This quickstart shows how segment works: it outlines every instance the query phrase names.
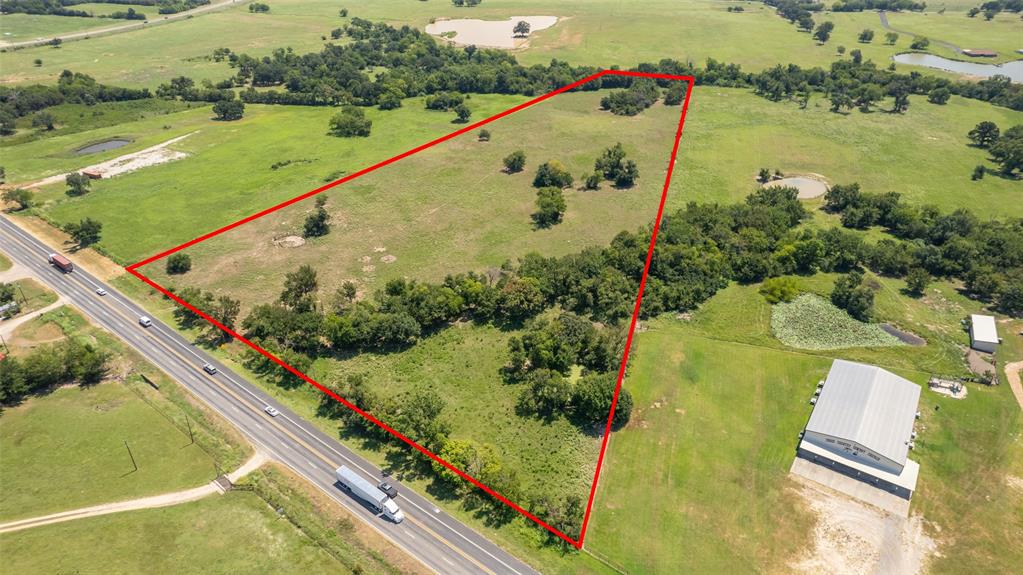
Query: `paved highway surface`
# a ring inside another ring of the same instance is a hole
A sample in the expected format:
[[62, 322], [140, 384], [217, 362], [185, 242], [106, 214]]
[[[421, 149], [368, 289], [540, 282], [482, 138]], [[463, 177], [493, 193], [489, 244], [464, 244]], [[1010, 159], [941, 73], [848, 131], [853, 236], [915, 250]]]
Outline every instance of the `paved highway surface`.
[[[145, 328], [138, 323], [139, 316], [148, 315], [140, 306], [77, 266], [72, 273], [65, 274], [47, 263], [47, 255], [55, 251], [27, 233], [4, 216], [0, 216], [0, 248], [12, 259], [64, 297], [98, 324], [124, 340], [239, 429], [260, 449], [315, 485], [398, 546], [437, 572], [445, 575], [478, 574], [533, 574], [537, 572], [474, 531], [437, 508], [423, 497], [400, 485], [397, 502], [407, 517], [402, 524], [392, 524], [335, 486], [335, 469], [343, 463], [373, 482], [381, 481], [381, 471], [274, 400], [257, 387], [250, 384], [169, 327], [155, 320], [151, 327]], [[215, 365], [220, 373], [210, 376], [201, 369], [206, 362]], [[263, 411], [267, 405], [281, 411], [279, 416], [271, 417]], [[95, 293], [100, 286], [108, 292], [104, 297]]]

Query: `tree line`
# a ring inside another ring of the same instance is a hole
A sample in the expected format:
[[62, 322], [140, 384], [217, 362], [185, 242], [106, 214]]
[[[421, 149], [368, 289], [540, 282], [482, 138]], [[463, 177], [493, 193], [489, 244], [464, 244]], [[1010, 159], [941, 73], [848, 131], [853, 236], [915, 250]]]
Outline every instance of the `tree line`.
[[35, 85], [21, 86], [0, 86], [0, 134], [9, 134], [14, 132], [16, 119], [33, 114], [52, 106], [68, 103], [91, 105], [95, 103], [144, 99], [153, 96], [148, 89], [134, 89], [115, 87], [98, 83], [90, 76], [65, 70], [59, 76], [56, 86]]
[[825, 196], [825, 210], [841, 215], [842, 225], [849, 228], [864, 229], [875, 225], [883, 227], [894, 239], [883, 239], [872, 245], [850, 243], [851, 255], [877, 272], [892, 277], [914, 277], [914, 282], [926, 284], [926, 277], [944, 277], [962, 280], [968, 295], [975, 299], [991, 303], [1002, 312], [1016, 317], [1023, 316], [1023, 219], [995, 220], [982, 221], [966, 208], [944, 213], [932, 206], [915, 206], [904, 203], [897, 192], [877, 194], [862, 192], [858, 184], [835, 185]]
[[110, 354], [87, 343], [81, 343], [71, 337], [58, 343], [40, 346], [24, 356], [8, 356], [0, 361], [0, 405], [14, 405], [30, 394], [43, 392], [59, 385], [77, 383], [84, 386], [99, 383], [105, 376], [109, 368]]
[[[95, 0], [5, 0], [0, 6], [0, 13], [8, 14], [15, 13], [77, 17], [94, 17], [91, 12], [69, 8], [67, 7], [90, 3]], [[121, 5], [132, 5], [157, 6], [159, 14], [171, 14], [192, 9], [196, 7], [209, 4], [209, 0], [99, 0], [99, 3]], [[143, 17], [132, 9], [127, 12], [114, 13], [123, 15], [132, 14]], [[112, 18], [125, 17], [121, 16], [108, 15]], [[126, 19], [141, 19], [136, 17]]]

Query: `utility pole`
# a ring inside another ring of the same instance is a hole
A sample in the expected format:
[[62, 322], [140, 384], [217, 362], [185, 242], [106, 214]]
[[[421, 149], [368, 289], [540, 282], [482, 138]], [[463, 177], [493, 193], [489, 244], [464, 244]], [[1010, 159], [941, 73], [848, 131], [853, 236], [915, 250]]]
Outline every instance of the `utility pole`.
[[185, 413], [186, 422], [188, 429], [191, 441], [190, 444], [191, 445], [195, 443], [193, 431], [192, 427], [190, 423], [190, 418]]
[[10, 353], [10, 350], [7, 345], [2, 336], [1, 334], [0, 336], [0, 344], [2, 344], [5, 351], [5, 352]]
[[24, 303], [27, 308], [28, 302], [27, 298], [25, 295], [20, 284], [16, 284], [18, 287], [19, 292], [20, 292]]
[[128, 444], [126, 440], [125, 439], [124, 444], [132, 462], [134, 468], [133, 472], [138, 471], [138, 467], [133, 455]]

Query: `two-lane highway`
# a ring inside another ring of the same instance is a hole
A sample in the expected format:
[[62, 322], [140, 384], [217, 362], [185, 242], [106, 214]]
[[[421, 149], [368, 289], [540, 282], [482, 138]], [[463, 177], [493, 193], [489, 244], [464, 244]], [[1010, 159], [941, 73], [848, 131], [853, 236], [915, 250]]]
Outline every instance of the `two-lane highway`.
[[[342, 464], [356, 470], [372, 482], [380, 481], [380, 470], [304, 420], [246, 381], [172, 329], [156, 320], [147, 328], [139, 324], [139, 317], [150, 314], [132, 301], [76, 265], [73, 273], [65, 274], [47, 263], [47, 254], [56, 252], [20, 228], [4, 216], [0, 216], [0, 249], [101, 326], [128, 343], [240, 430], [261, 450], [312, 483], [384, 536], [437, 573], [457, 575], [537, 574], [535, 570], [439, 509], [427, 499], [401, 486], [397, 502], [407, 516], [402, 524], [391, 523], [337, 488], [333, 472]], [[201, 369], [206, 362], [216, 366], [219, 373], [210, 376]], [[275, 407], [281, 414], [273, 418], [264, 411], [267, 406]], [[95, 292], [101, 287], [108, 295], [100, 296]]]

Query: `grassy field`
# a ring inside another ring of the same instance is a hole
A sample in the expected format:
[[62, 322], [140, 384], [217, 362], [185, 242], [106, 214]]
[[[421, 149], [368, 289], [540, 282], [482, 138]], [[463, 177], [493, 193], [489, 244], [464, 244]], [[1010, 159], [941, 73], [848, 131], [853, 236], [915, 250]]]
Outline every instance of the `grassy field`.
[[826, 373], [830, 360], [693, 337], [685, 328], [666, 320], [649, 324], [650, 330], [639, 335], [633, 366], [625, 385], [632, 392], [636, 406], [630, 426], [613, 436], [599, 487], [586, 546], [622, 564], [629, 573], [775, 572], [804, 546], [813, 523], [794, 492], [786, 489], [796, 439], [811, 410], [805, 399], [811, 395], [816, 381]]
[[[629, 427], [613, 437], [586, 546], [623, 564], [630, 573], [691, 572], [787, 572], [789, 561], [800, 553], [814, 522], [794, 497], [786, 475], [794, 454], [798, 433], [811, 411], [806, 399], [830, 364], [830, 358], [705, 337], [690, 325], [670, 318], [649, 322], [649, 331], [639, 334], [634, 362], [626, 383], [636, 400], [637, 410]], [[1021, 559], [1019, 548], [1010, 542], [1021, 527], [1019, 515], [1008, 512], [1023, 504], [1021, 493], [1005, 484], [1020, 468], [1020, 413], [1007, 387], [971, 386], [967, 400], [946, 400], [924, 390], [920, 410], [927, 413], [913, 458], [921, 463], [921, 476], [912, 509], [934, 524], [942, 556], [934, 559], [933, 572], [1009, 572]], [[856, 352], [837, 355], [891, 367], [888, 354]], [[899, 374], [921, 384], [931, 370], [897, 369]], [[730, 318], [720, 317], [712, 324], [728, 335]], [[693, 323], [708, 326], [706, 318], [696, 318]]]
[[[533, 120], [540, 127], [510, 136], [496, 123], [493, 142], [478, 145], [470, 135], [331, 191], [331, 207], [342, 218], [331, 236], [318, 242], [336, 246], [333, 238], [350, 237], [356, 222], [373, 231], [357, 238], [344, 265], [349, 278], [361, 273], [360, 256], [381, 257], [371, 249], [384, 246], [399, 260], [390, 266], [374, 262], [377, 274], [399, 274], [404, 265], [429, 254], [403, 251], [415, 238], [413, 226], [392, 226], [395, 213], [417, 222], [443, 240], [445, 230], [462, 229], [463, 220], [477, 221], [485, 236], [475, 245], [441, 244], [434, 249], [432, 276], [477, 265], [493, 265], [544, 243], [565, 252], [590, 241], [605, 241], [615, 233], [650, 221], [661, 175], [658, 165], [679, 110], [658, 106], [631, 120], [588, 112], [596, 94], [566, 94], [501, 121], [511, 126]], [[250, 106], [244, 120], [227, 124], [210, 121], [207, 109], [195, 109], [118, 125], [40, 139], [5, 149], [8, 179], [20, 182], [88, 165], [181, 135], [199, 131], [174, 146], [192, 157], [93, 184], [93, 194], [68, 200], [59, 184], [40, 192], [44, 215], [62, 224], [88, 215], [105, 223], [102, 247], [120, 263], [130, 263], [322, 184], [332, 174], [353, 171], [454, 129], [447, 114], [425, 111], [412, 99], [395, 112], [370, 111], [375, 132], [368, 140], [337, 139], [324, 134], [330, 109]], [[986, 162], [984, 151], [968, 147], [965, 135], [977, 122], [990, 119], [1005, 127], [1023, 122], [1023, 114], [956, 97], [947, 106], [935, 106], [915, 97], [907, 114], [869, 113], [832, 114], [819, 98], [803, 111], [795, 104], [769, 102], [742, 90], [707, 87], [696, 89], [669, 198], [669, 210], [690, 201], [737, 201], [750, 192], [759, 167], [778, 168], [787, 173], [819, 173], [833, 183], [857, 181], [869, 192], [898, 191], [909, 201], [932, 203], [946, 210], [967, 206], [983, 217], [1022, 214], [1013, 200], [1020, 183], [994, 176], [974, 183], [968, 178], [974, 166]], [[567, 222], [543, 232], [530, 232], [528, 216], [533, 207], [526, 174], [508, 177], [496, 170], [503, 152], [530, 144], [530, 167], [546, 155], [562, 155], [576, 174], [589, 167], [595, 151], [627, 135], [650, 159], [641, 164], [641, 187], [624, 194], [605, 189], [597, 193], [569, 192]], [[310, 206], [303, 204], [235, 232], [258, 235], [239, 239], [265, 248], [273, 233], [294, 232]], [[72, 153], [83, 144], [115, 136], [134, 137], [131, 146], [82, 158]], [[479, 96], [472, 98], [479, 119], [520, 101], [513, 97]], [[505, 202], [515, 217], [488, 219], [496, 201]], [[347, 203], [345, 193], [361, 199], [386, 198], [389, 203]], [[314, 244], [288, 252], [287, 258], [314, 251]], [[505, 197], [500, 190], [509, 181], [518, 192]], [[272, 163], [307, 160], [273, 171]], [[220, 254], [236, 252], [224, 237]], [[613, 226], [593, 226], [586, 219], [615, 222]], [[579, 153], [564, 153], [574, 145], [581, 147]], [[450, 183], [452, 188], [441, 188], [432, 182]]]
[[[96, 18], [22, 14], [5, 14], [0, 17], [0, 48], [6, 43], [13, 43], [33, 40], [37, 38], [80, 31], [114, 25], [118, 21]], [[32, 65], [32, 59], [39, 58], [45, 60], [51, 54], [56, 54], [57, 50], [49, 51], [37, 48], [27, 64]], [[6, 55], [1, 60], [6, 59]]]
[[53, 303], [58, 299], [56, 294], [35, 280], [30, 278], [23, 278], [12, 282], [16, 287], [15, 297], [20, 305], [21, 313], [27, 313], [44, 307]]
[[[330, 234], [298, 248], [277, 248], [273, 238], [301, 234], [303, 222], [314, 201], [310, 199], [191, 248], [194, 271], [177, 281], [242, 294], [247, 305], [277, 296], [285, 273], [306, 262], [319, 269], [323, 286], [338, 286], [343, 278], [355, 278], [369, 292], [390, 278], [411, 276], [438, 281], [449, 273], [500, 266], [503, 261], [534, 251], [562, 254], [609, 242], [617, 232], [648, 224], [654, 219], [680, 108], [657, 106], [637, 117], [625, 118], [595, 111], [600, 95], [595, 93], [561, 95], [489, 125], [492, 141], [479, 143], [474, 131], [326, 192], [333, 228]], [[635, 188], [616, 190], [606, 181], [598, 191], [570, 190], [566, 193], [568, 208], [563, 222], [548, 229], [535, 230], [530, 214], [536, 210], [532, 180], [538, 164], [557, 158], [581, 181], [600, 153], [616, 142], [622, 142], [639, 167], [640, 177]], [[527, 151], [527, 166], [523, 172], [512, 175], [502, 172], [502, 158], [519, 149]], [[327, 169], [322, 163], [283, 168], [277, 172], [322, 173]], [[163, 280], [164, 261], [143, 268]], [[68, 203], [54, 209], [54, 216], [73, 208], [78, 215], [84, 212]], [[414, 110], [422, 105], [412, 100], [407, 107]], [[418, 112], [426, 120], [436, 113]], [[109, 251], [119, 255], [123, 251], [111, 246]], [[260, 169], [258, 164], [249, 166], [251, 173]], [[325, 156], [318, 149], [313, 158]], [[329, 254], [330, 266], [322, 265]]]
[[[638, 4], [613, 0], [586, 0], [554, 6], [542, 0], [517, 0], [485, 2], [471, 10], [460, 9], [447, 2], [409, 2], [405, 0], [382, 0], [363, 6], [350, 6], [350, 16], [422, 28], [434, 18], [502, 19], [525, 15], [553, 15], [562, 18], [556, 26], [533, 34], [527, 47], [515, 53], [525, 64], [548, 63], [553, 57], [576, 64], [631, 66], [643, 61], [655, 62], [666, 57], [703, 63], [709, 56], [756, 70], [784, 63], [826, 66], [837, 57], [836, 47], [859, 48], [867, 58], [886, 63], [894, 53], [908, 49], [909, 38], [901, 38], [896, 46], [886, 46], [876, 12], [823, 14], [816, 17], [837, 24], [831, 40], [823, 47], [760, 2], [742, 2], [743, 13], [729, 13], [725, 9], [737, 3], [718, 0], [652, 0]], [[176, 75], [218, 80], [233, 74], [225, 63], [213, 63], [208, 57], [215, 48], [225, 47], [259, 56], [289, 45], [300, 53], [319, 49], [329, 31], [347, 21], [338, 16], [338, 4], [329, 0], [277, 0], [269, 14], [248, 14], [243, 4], [174, 24], [72, 43], [57, 51], [43, 46], [0, 55], [0, 82], [22, 82], [52, 79], [64, 68], [91, 73], [103, 81], [132, 86], [153, 86]], [[1022, 26], [1012, 15], [999, 16], [994, 22], [966, 18], [961, 12], [898, 15], [892, 24], [935, 39], [940, 38], [968, 47], [998, 48], [1003, 59], [1010, 59]], [[55, 17], [29, 17], [14, 29], [25, 38], [51, 32], [48, 27], [73, 25], [49, 20], [87, 20]], [[856, 37], [865, 26], [875, 29], [877, 40], [860, 46]], [[931, 51], [945, 56], [947, 51], [932, 42]], [[32, 63], [37, 57], [45, 61], [41, 68]], [[143, 41], [148, 50], [136, 49]], [[51, 19], [38, 22], [29, 18]]]
[[[0, 518], [11, 519], [40, 515], [118, 500], [128, 499], [199, 486], [217, 476], [213, 461], [197, 444], [191, 444], [187, 433], [171, 424], [153, 405], [168, 409], [152, 398], [148, 404], [124, 380], [137, 378], [136, 356], [118, 354], [114, 360], [110, 381], [89, 387], [63, 387], [43, 396], [29, 398], [23, 404], [5, 409], [0, 419], [0, 450], [6, 463], [0, 467], [0, 481], [5, 487], [0, 498]], [[76, 337], [110, 348], [109, 336], [87, 326], [77, 313], [62, 307], [19, 327], [11, 339], [15, 346], [20, 340], [27, 348], [42, 339], [52, 340], [56, 334], [42, 326], [51, 324]], [[125, 446], [126, 440], [139, 467], [135, 472]]]
[[[418, 102], [409, 102], [406, 108], [393, 112], [368, 112], [374, 120], [374, 135], [367, 141], [331, 137], [325, 133], [332, 109], [248, 106], [245, 120], [229, 123], [213, 122], [208, 107], [121, 125], [35, 141], [8, 149], [7, 156], [9, 180], [24, 181], [89, 165], [186, 134], [193, 134], [172, 146], [193, 157], [92, 184], [94, 193], [78, 202], [66, 201], [63, 184], [54, 185], [39, 195], [40, 202], [61, 201], [44, 212], [58, 220], [101, 216], [109, 244], [103, 245], [119, 262], [128, 263], [323, 184], [333, 174], [355, 171], [458, 128], [451, 123], [452, 114], [425, 112]], [[83, 157], [72, 154], [81, 145], [115, 136], [134, 138], [131, 146]], [[473, 104], [479, 117], [490, 116], [521, 101], [518, 97], [473, 97]], [[147, 228], [150, 232], [133, 240], [124, 234], [137, 225]], [[289, 160], [297, 162], [279, 170], [271, 169], [274, 163]]]
[[[595, 441], [580, 437], [579, 433], [560, 422], [545, 426], [516, 418], [516, 428], [500, 429], [494, 423], [511, 420], [510, 407], [520, 389], [500, 383], [494, 371], [505, 358], [504, 340], [514, 334], [496, 332], [492, 329], [463, 326], [440, 335], [404, 353], [381, 356], [366, 354], [343, 363], [319, 359], [309, 375], [325, 383], [348, 374], [343, 369], [361, 370], [371, 381], [398, 389], [417, 383], [444, 387], [444, 393], [456, 394], [459, 400], [478, 408], [474, 413], [445, 394], [447, 414], [458, 414], [452, 420], [456, 437], [472, 437], [489, 442], [507, 459], [521, 461], [525, 458], [512, 452], [513, 448], [538, 459], [517, 469], [522, 479], [538, 485], [550, 485], [555, 473], [577, 483], [583, 475], [582, 466], [586, 466], [591, 474], [595, 463]], [[403, 475], [402, 484], [432, 496], [445, 511], [466, 522], [504, 548], [555, 575], [615, 574], [589, 555], [562, 551], [544, 544], [545, 536], [530, 522], [522, 517], [497, 528], [482, 521], [475, 511], [465, 509], [443, 489], [438, 489], [431, 478]], [[338, 421], [319, 416], [318, 409], [323, 394], [311, 386], [303, 385], [290, 390], [279, 387], [246, 369], [241, 360], [243, 349], [240, 344], [233, 344], [211, 351], [235, 372], [259, 386], [300, 416], [330, 435], [339, 435]], [[144, 304], [153, 316], [173, 325], [173, 305], [130, 276], [123, 276], [113, 281], [118, 289]], [[383, 469], [389, 469], [395, 464], [377, 444], [358, 436], [341, 434], [340, 439], [350, 448]], [[197, 331], [185, 332], [186, 337], [196, 337]], [[471, 397], [474, 392], [486, 393], [483, 397]], [[483, 335], [493, 336], [492, 340], [482, 340]], [[564, 485], [558, 485], [559, 493], [564, 492]]]
[[12, 262], [4, 254], [0, 253], [0, 271], [6, 271], [12, 267]]
[[[961, 316], [982, 311], [979, 304], [963, 297], [951, 283], [935, 283], [920, 300], [905, 297], [902, 281], [871, 277], [877, 284], [876, 313], [880, 321], [890, 321], [929, 340], [927, 347], [863, 348], [823, 352], [791, 351], [770, 335], [770, 307], [752, 286], [729, 286], [694, 313], [690, 321], [663, 318], [649, 322], [638, 338], [634, 360], [625, 385], [634, 394], [637, 410], [628, 428], [613, 437], [597, 500], [587, 547], [615, 559], [633, 573], [729, 571], [788, 571], [787, 562], [798, 553], [814, 520], [793, 503], [786, 474], [794, 453], [796, 435], [811, 411], [805, 401], [834, 356], [885, 366], [920, 384], [932, 373], [963, 374], [961, 347], [969, 341], [958, 325]], [[969, 397], [959, 402], [923, 392], [920, 410], [927, 413], [914, 455], [923, 468], [912, 509], [934, 524], [942, 555], [933, 564], [934, 572], [1005, 572], [1022, 558], [1011, 540], [1021, 524], [1006, 511], [1023, 504], [1020, 492], [1004, 485], [1023, 468], [1023, 454], [1019, 442], [1020, 413], [1007, 387], [970, 386]], [[1021, 356], [1020, 321], [1003, 327], [1008, 343], [1000, 361], [1013, 361]], [[827, 294], [833, 277], [825, 274], [800, 279], [803, 290]], [[664, 511], [632, 513], [635, 508]], [[984, 485], [964, 490], [979, 480]], [[649, 534], [674, 534], [670, 539]]]
[[364, 353], [343, 361], [321, 360], [309, 374], [320, 382], [342, 381], [349, 374], [357, 373], [365, 376], [370, 387], [385, 395], [392, 395], [422, 387], [435, 390], [443, 397], [447, 405], [445, 412], [452, 424], [452, 439], [468, 439], [492, 445], [504, 464], [518, 470], [526, 493], [572, 493], [582, 497], [587, 495], [599, 449], [599, 438], [585, 435], [563, 417], [548, 423], [536, 418], [523, 418], [515, 414], [515, 405], [522, 387], [504, 383], [499, 370], [508, 362], [507, 339], [520, 333], [502, 331], [490, 326], [480, 327], [465, 325], [443, 331], [405, 352], [381, 355]]
[[[280, 517], [261, 499], [252, 493], [235, 491], [223, 496], [212, 496], [202, 500], [166, 508], [137, 511], [84, 519], [17, 532], [0, 536], [0, 547], [4, 549], [5, 569], [13, 573], [107, 572], [168, 574], [200, 571], [213, 574], [258, 573], [337, 573], [343, 567], [284, 519]], [[54, 552], [54, 541], [60, 541], [60, 552]]]

